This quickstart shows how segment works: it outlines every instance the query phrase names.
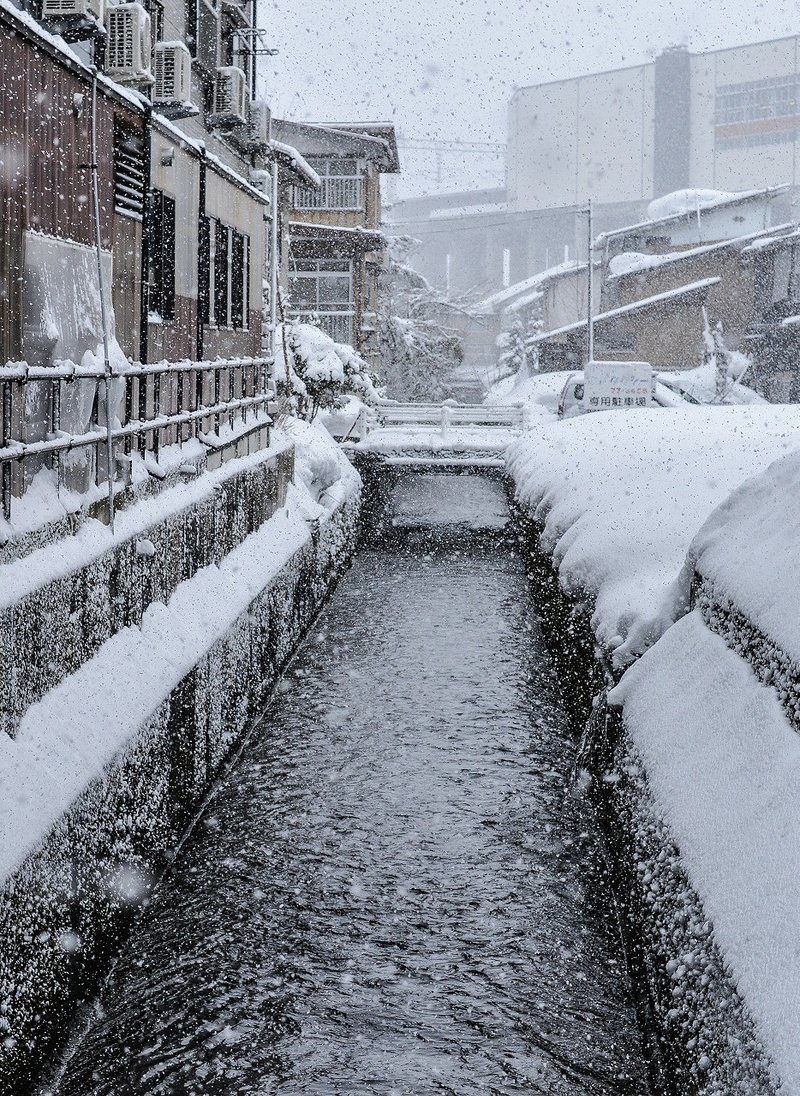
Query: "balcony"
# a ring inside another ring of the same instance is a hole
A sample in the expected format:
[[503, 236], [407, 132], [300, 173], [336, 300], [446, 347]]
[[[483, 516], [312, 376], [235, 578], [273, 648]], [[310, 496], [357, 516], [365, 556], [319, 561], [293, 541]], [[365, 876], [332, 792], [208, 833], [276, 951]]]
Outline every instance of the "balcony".
[[294, 208], [300, 210], [346, 210], [359, 211], [364, 209], [364, 177], [360, 176], [322, 176], [321, 186], [318, 190], [302, 187], [294, 187]]
[[290, 316], [299, 322], [311, 324], [317, 327], [338, 343], [353, 345], [353, 326], [354, 312], [330, 311], [325, 312], [321, 311], [305, 312], [293, 311]]

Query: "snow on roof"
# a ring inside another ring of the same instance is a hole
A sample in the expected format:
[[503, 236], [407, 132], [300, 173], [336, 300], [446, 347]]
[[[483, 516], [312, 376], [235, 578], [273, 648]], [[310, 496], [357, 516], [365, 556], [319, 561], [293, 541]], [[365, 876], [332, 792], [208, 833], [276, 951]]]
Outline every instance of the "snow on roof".
[[451, 218], [459, 218], [495, 213], [502, 213], [508, 211], [507, 203], [487, 203], [483, 204], [457, 207], [447, 207], [431, 210], [429, 220], [441, 220]]
[[767, 234], [763, 234], [762, 238], [756, 239], [751, 245], [744, 249], [744, 254], [752, 254], [775, 247], [781, 246], [788, 241], [795, 241], [800, 235], [800, 227], [796, 225], [780, 226], [781, 227], [787, 227], [794, 230], [781, 233], [778, 228], [770, 229]]
[[[777, 239], [785, 239], [790, 232], [795, 227], [793, 223], [788, 223], [730, 239], [675, 252], [663, 254], [651, 254], [635, 252], [625, 252], [612, 257], [609, 262], [609, 280], [669, 264], [676, 263], [718, 251], [740, 247], [748, 241], [761, 242], [761, 237], [765, 237], [765, 242], [773, 242]], [[748, 247], [742, 247], [743, 253], [752, 250]]]
[[[369, 127], [365, 126], [363, 130], [358, 128], [359, 124], [354, 123], [352, 129], [316, 123], [297, 122], [293, 120], [273, 118], [273, 131], [299, 143], [304, 136], [311, 139], [318, 137], [333, 139], [341, 144], [356, 143], [361, 146], [360, 150], [363, 155], [369, 150], [369, 158], [381, 160], [382, 169], [389, 172], [399, 171], [399, 162], [393, 128], [390, 123], [387, 128], [387, 136], [382, 136], [368, 132]], [[311, 150], [303, 149], [308, 155]]]
[[318, 188], [322, 187], [322, 181], [317, 173], [299, 151], [289, 144], [273, 139], [269, 142], [271, 149], [281, 157], [285, 158], [291, 167], [313, 187]]
[[536, 302], [544, 298], [545, 294], [542, 290], [533, 290], [518, 297], [503, 309], [504, 314], [512, 314], [523, 310]]
[[[790, 184], [781, 184], [773, 187], [737, 192], [727, 192], [696, 189], [676, 192], [652, 203], [648, 208], [663, 209], [673, 208], [679, 211], [663, 215], [603, 233], [595, 238], [594, 248], [602, 247], [606, 242], [619, 237], [677, 221], [701, 214], [761, 199], [765, 199], [769, 201], [788, 190]], [[693, 196], [693, 205], [689, 204], [689, 195]], [[674, 199], [672, 207], [668, 203], [668, 199]]]
[[[658, 305], [686, 295], [701, 291], [719, 283], [721, 278], [716, 276], [703, 279], [636, 301], [624, 306], [595, 315], [594, 320], [595, 324]], [[556, 329], [543, 333], [530, 340], [536, 343], [581, 329], [586, 326], [588, 320], [584, 319]]]
[[[51, 34], [28, 12], [17, 7], [8, 0], [0, 0], [0, 13], [46, 45], [71, 67], [80, 69], [87, 79], [92, 79], [93, 71], [86, 61], [69, 46], [60, 36]], [[98, 73], [98, 85], [125, 102], [138, 112], [142, 112], [150, 101], [135, 90], [124, 87], [110, 79], [102, 73]]]
[[560, 264], [546, 269], [526, 279], [505, 288], [487, 297], [475, 306], [473, 311], [479, 314], [492, 314], [500, 310], [499, 306], [505, 304], [518, 296], [538, 287], [553, 279], [559, 278], [577, 271], [586, 269], [586, 263], [575, 260], [568, 260]]

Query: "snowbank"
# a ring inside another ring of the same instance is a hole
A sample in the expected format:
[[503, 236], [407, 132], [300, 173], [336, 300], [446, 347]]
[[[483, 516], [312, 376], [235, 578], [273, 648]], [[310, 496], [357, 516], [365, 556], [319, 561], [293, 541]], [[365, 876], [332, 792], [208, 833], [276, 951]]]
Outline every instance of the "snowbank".
[[[657, 379], [673, 383], [701, 403], [716, 403], [716, 370], [713, 362], [708, 362], [690, 369], [658, 372]], [[737, 351], [727, 351], [729, 360], [728, 379], [722, 403], [726, 405], [745, 404], [764, 404], [768, 402], [754, 390], [738, 382], [746, 373], [752, 362], [747, 356]]]
[[[290, 419], [283, 432], [276, 431], [271, 449], [229, 465], [265, 459], [291, 439], [296, 445], [295, 485], [290, 487], [286, 506], [225, 556], [219, 564], [204, 567], [179, 585], [166, 604], [154, 602], [145, 611], [141, 625], [124, 628], [105, 642], [94, 655], [26, 711], [15, 739], [0, 733], [0, 880], [8, 877], [37, 846], [60, 817], [136, 733], [138, 729], [221, 637], [309, 537], [309, 522], [327, 517], [360, 483], [358, 475], [324, 428]], [[137, 509], [152, 521], [167, 505], [186, 506], [186, 488], [182, 486], [121, 512], [116, 534], [118, 541], [137, 527]], [[60, 556], [73, 568], [90, 559], [96, 544], [84, 542], [94, 526], [100, 526], [102, 546], [108, 547], [112, 534], [93, 520], [74, 537], [64, 539]], [[25, 563], [28, 586], [39, 552], [0, 569], [5, 601], [21, 596], [13, 576], [22, 577], [19, 565]], [[51, 563], [51, 549], [42, 549], [42, 562]], [[214, 482], [215, 472], [198, 478]], [[41, 566], [39, 578], [53, 568]]]
[[800, 783], [800, 738], [787, 722], [774, 690], [759, 684], [751, 668], [705, 625], [696, 610], [677, 623], [626, 674], [608, 699], [623, 706], [625, 723], [646, 767], [650, 789], [679, 848], [693, 883], [714, 926], [714, 937], [788, 1093], [800, 1093], [800, 968], [796, 917], [800, 908], [800, 813], [797, 809], [797, 788]]
[[711, 515], [692, 541], [683, 578], [687, 585], [695, 568], [711, 582], [716, 600], [730, 603], [773, 640], [796, 662], [800, 662], [800, 589], [796, 580], [800, 570], [800, 452], [794, 452], [743, 484]]
[[594, 598], [592, 624], [599, 641], [613, 653], [616, 665], [624, 666], [651, 644], [687, 609], [687, 586], [682, 568], [692, 539], [711, 512], [742, 482], [800, 445], [800, 407], [763, 405], [734, 407], [695, 407], [600, 413], [542, 425], [519, 438], [507, 451], [507, 467], [516, 484], [517, 497], [534, 511], [543, 526], [542, 548], [552, 556], [564, 589]]
[[524, 407], [533, 415], [549, 413], [556, 417], [558, 408], [559, 397], [567, 380], [573, 373], [567, 371], [554, 371], [525, 376], [519, 374], [505, 378], [493, 385], [483, 402], [488, 405], [496, 405]]

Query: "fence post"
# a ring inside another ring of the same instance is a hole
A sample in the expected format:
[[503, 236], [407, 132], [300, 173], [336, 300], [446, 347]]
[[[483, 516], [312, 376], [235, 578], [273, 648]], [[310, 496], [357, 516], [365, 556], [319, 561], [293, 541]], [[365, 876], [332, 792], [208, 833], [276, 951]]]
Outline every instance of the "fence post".
[[[6, 380], [3, 382], [2, 397], [2, 445], [4, 449], [10, 444], [12, 427], [11, 421], [12, 415], [12, 394], [11, 389], [12, 381]], [[1, 475], [2, 511], [6, 522], [11, 520], [12, 470], [10, 461], [4, 459], [0, 471]]]

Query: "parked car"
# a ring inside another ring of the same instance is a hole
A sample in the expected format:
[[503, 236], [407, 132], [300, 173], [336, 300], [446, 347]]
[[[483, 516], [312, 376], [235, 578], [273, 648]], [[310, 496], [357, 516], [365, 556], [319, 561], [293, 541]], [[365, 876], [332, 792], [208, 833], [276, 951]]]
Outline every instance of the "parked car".
[[[584, 403], [585, 386], [584, 375], [581, 371], [570, 374], [563, 385], [559, 399], [557, 412], [559, 418], [570, 417], [577, 414], [586, 413], [599, 409], [587, 407]], [[658, 375], [654, 373], [651, 397], [649, 406], [671, 407], [680, 406], [687, 403], [699, 404], [699, 400], [683, 390], [671, 380], [665, 383], [658, 379]]]

